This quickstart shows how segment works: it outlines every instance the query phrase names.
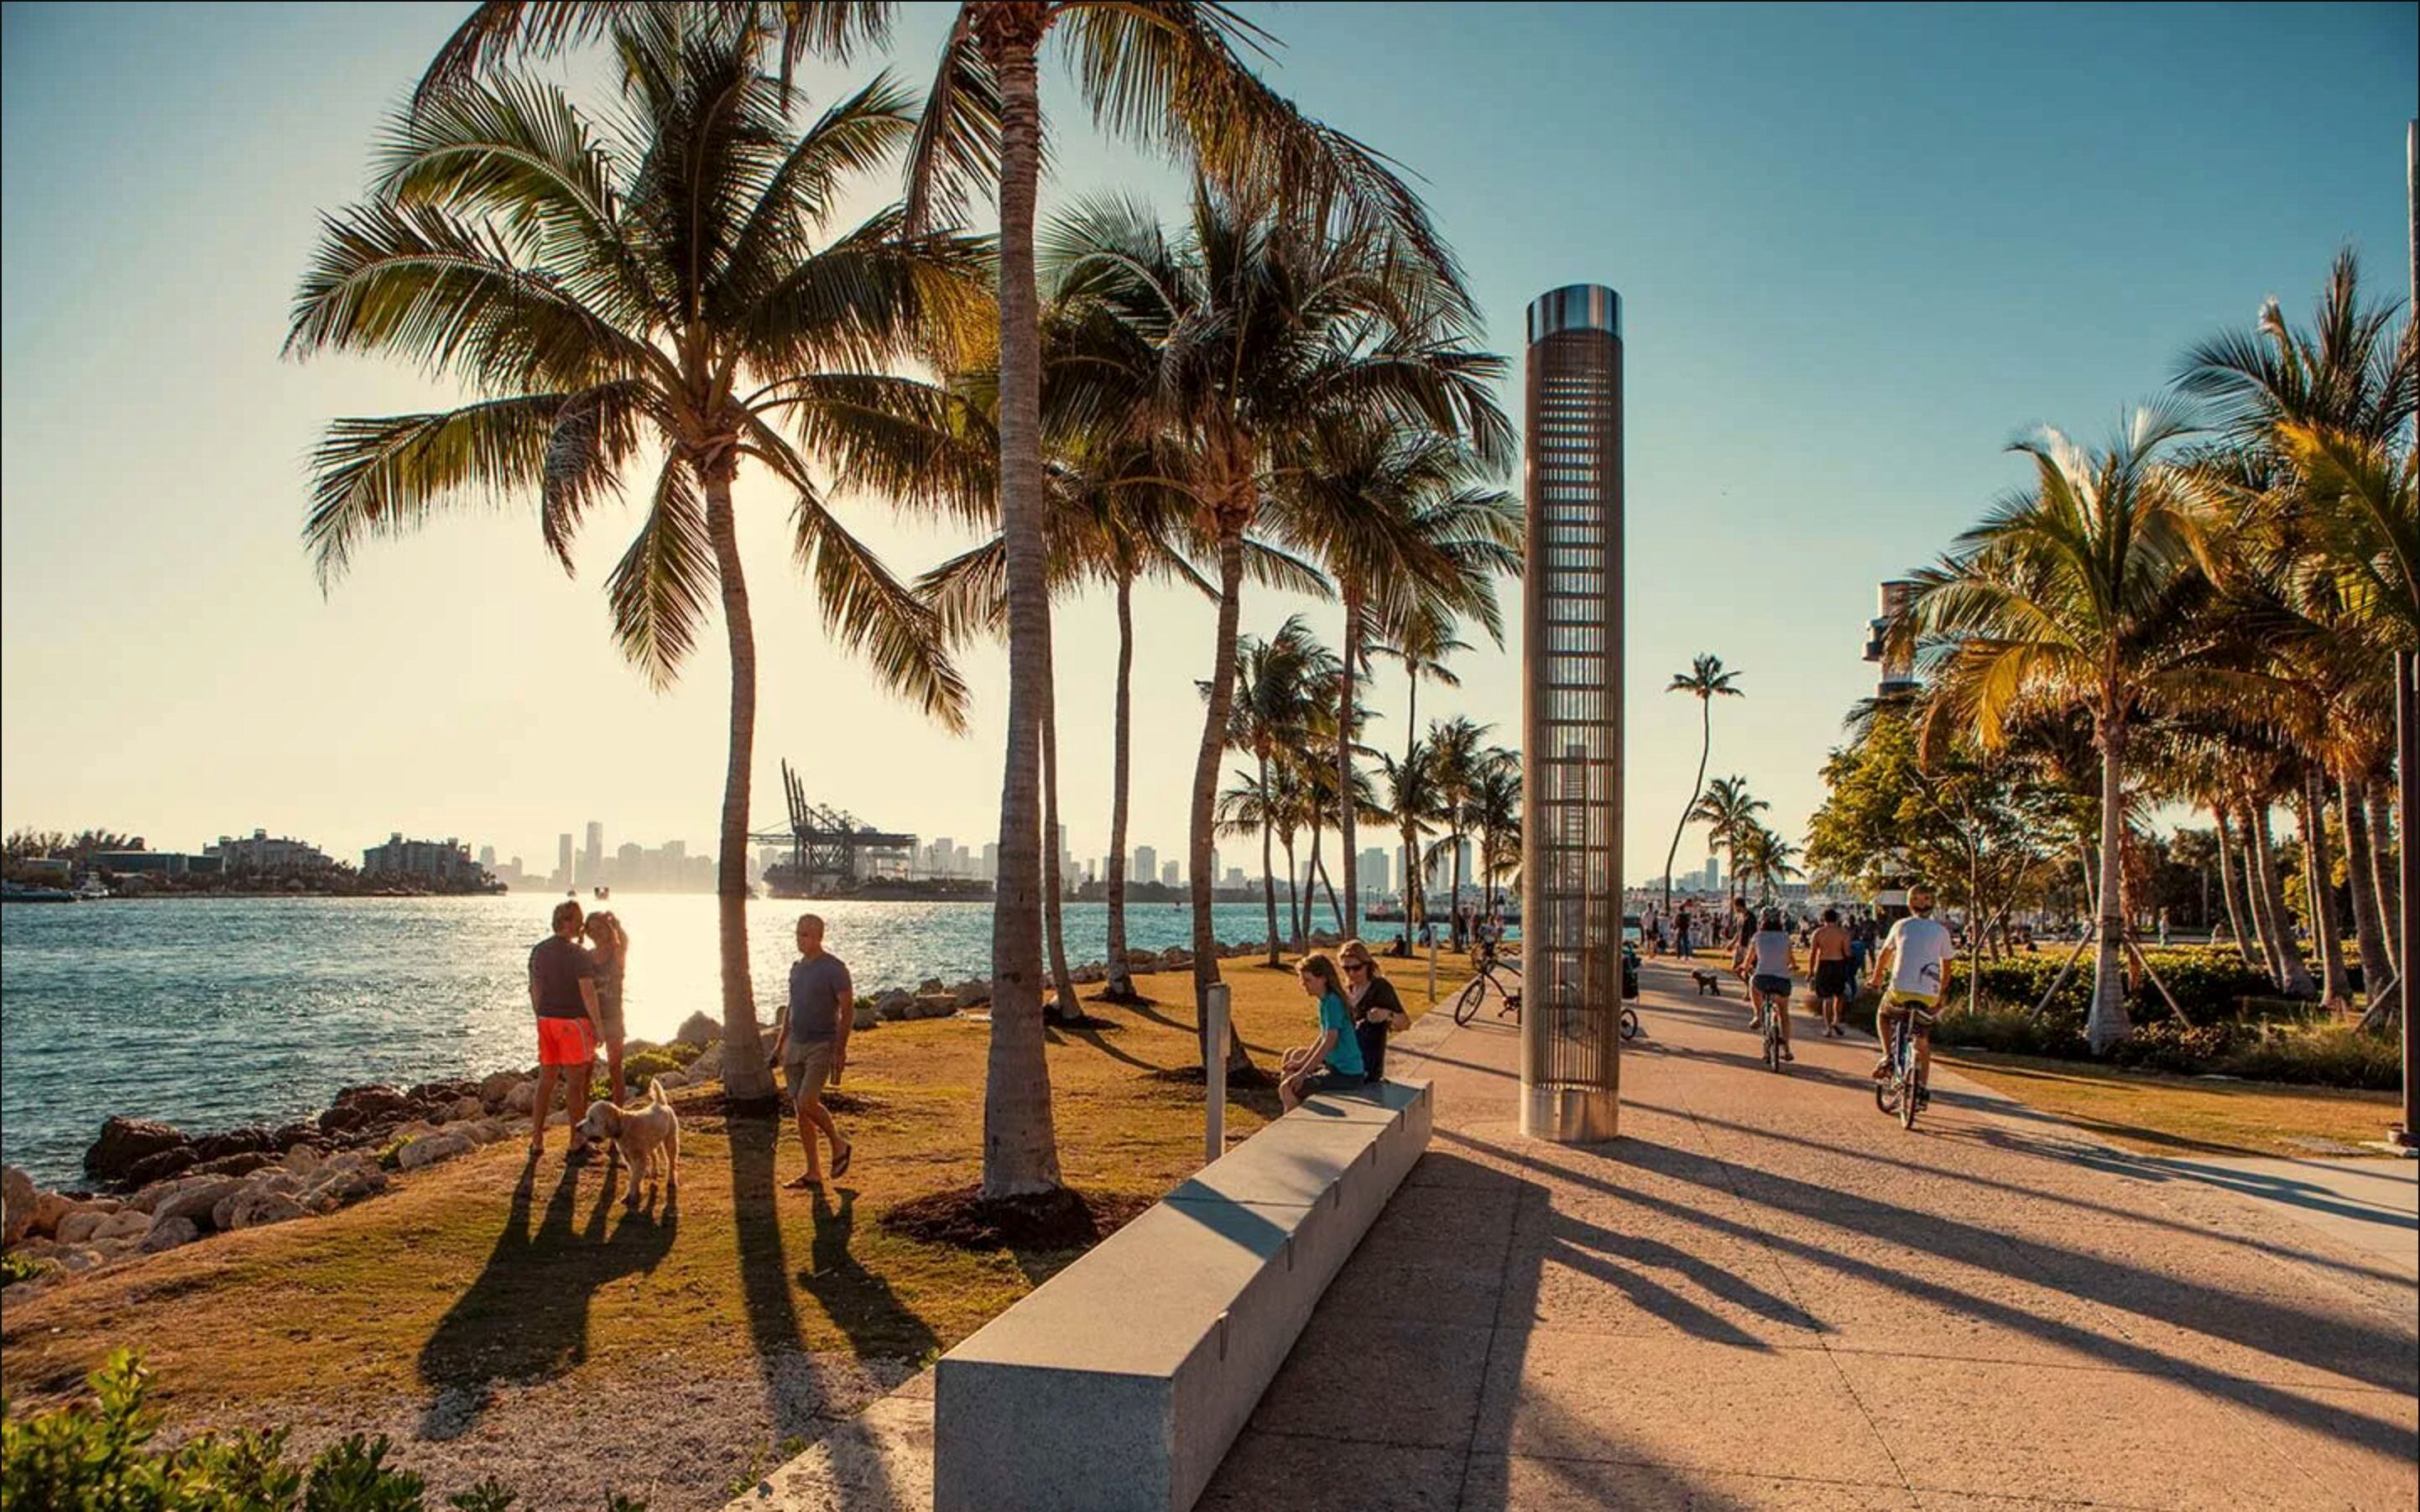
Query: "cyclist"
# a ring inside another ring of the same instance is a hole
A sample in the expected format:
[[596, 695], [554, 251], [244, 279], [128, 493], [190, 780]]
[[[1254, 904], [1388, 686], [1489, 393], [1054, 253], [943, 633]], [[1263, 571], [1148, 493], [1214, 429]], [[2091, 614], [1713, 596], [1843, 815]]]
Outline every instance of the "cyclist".
[[1732, 972], [1750, 991], [1752, 1023], [1756, 1021], [1751, 964], [1752, 944], [1759, 928], [1757, 916], [1743, 897], [1735, 895], [1731, 901], [1730, 931], [1732, 943]]
[[1751, 970], [1749, 982], [1752, 1011], [1761, 1028], [1764, 1012], [1773, 1014], [1782, 1059], [1794, 1060], [1791, 1048], [1788, 1007], [1792, 988], [1792, 975], [1794, 965], [1794, 946], [1779, 909], [1768, 908], [1762, 916], [1761, 927], [1749, 936], [1746, 951]]
[[1845, 996], [1854, 980], [1850, 932], [1841, 924], [1838, 908], [1826, 907], [1823, 912], [1821, 925], [1813, 930], [1807, 940], [1810, 971], [1813, 979], [1812, 993], [1824, 1020], [1825, 1037], [1840, 1037], [1843, 1033], [1839, 1023]]
[[1872, 1073], [1877, 1080], [1889, 1075], [1895, 1022], [1901, 1013], [1912, 1012], [1916, 1058], [1916, 1097], [1924, 1102], [1929, 1082], [1930, 1027], [1947, 989], [1956, 949], [1949, 930], [1931, 917], [1936, 903], [1930, 888], [1916, 885], [1908, 893], [1910, 915], [1894, 923], [1884, 942], [1875, 964], [1872, 985], [1883, 994], [1876, 1025], [1883, 1042], [1883, 1053]]

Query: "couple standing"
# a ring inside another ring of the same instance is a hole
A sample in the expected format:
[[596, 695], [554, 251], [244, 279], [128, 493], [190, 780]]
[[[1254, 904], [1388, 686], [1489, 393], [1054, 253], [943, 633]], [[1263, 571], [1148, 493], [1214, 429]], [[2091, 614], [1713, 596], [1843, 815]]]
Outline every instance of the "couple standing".
[[618, 1105], [625, 1098], [623, 987], [628, 938], [611, 911], [585, 916], [578, 901], [565, 900], [552, 912], [551, 936], [532, 949], [529, 960], [529, 993], [535, 1018], [540, 1055], [537, 1092], [532, 1105], [531, 1157], [540, 1155], [558, 1078], [565, 1082], [570, 1126], [570, 1159], [585, 1158], [585, 1141], [581, 1130], [589, 1099], [590, 1067], [600, 1045], [606, 1053], [611, 1097]]

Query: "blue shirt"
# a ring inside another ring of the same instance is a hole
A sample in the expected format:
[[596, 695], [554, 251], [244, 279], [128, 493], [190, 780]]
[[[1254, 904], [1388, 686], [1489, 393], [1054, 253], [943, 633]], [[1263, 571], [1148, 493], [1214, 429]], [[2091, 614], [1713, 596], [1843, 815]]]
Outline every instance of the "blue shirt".
[[825, 951], [811, 960], [802, 956], [792, 964], [789, 980], [788, 1030], [791, 1042], [834, 1040], [841, 1011], [854, 1012], [853, 991], [848, 970], [836, 957]]
[[1330, 1070], [1357, 1076], [1366, 1074], [1365, 1065], [1347, 1005], [1342, 996], [1332, 991], [1323, 993], [1319, 1007], [1319, 1017], [1322, 1029], [1335, 1031], [1335, 1040], [1324, 1062]]

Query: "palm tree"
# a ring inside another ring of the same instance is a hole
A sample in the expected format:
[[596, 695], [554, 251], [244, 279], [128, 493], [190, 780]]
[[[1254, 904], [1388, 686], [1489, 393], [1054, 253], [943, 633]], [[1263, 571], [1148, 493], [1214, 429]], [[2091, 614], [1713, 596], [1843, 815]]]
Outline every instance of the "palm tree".
[[519, 78], [463, 84], [392, 123], [368, 200], [329, 217], [293, 305], [287, 353], [372, 352], [453, 375], [476, 396], [450, 411], [334, 421], [315, 455], [306, 538], [324, 584], [342, 574], [360, 542], [418, 529], [445, 507], [533, 498], [546, 545], [569, 571], [573, 540], [591, 510], [620, 493], [624, 469], [659, 452], [641, 529], [606, 584], [619, 646], [658, 687], [674, 681], [718, 596], [731, 659], [731, 720], [717, 864], [726, 1088], [737, 1105], [767, 1103], [772, 1091], [755, 1026], [746, 934], [746, 859], [755, 703], [755, 647], [732, 500], [740, 464], [752, 458], [792, 492], [793, 548], [820, 595], [827, 629], [872, 659], [878, 676], [954, 730], [964, 729], [966, 696], [934, 618], [838, 520], [808, 467], [810, 455], [876, 486], [925, 464], [919, 435], [949, 408], [946, 394], [880, 370], [944, 341], [944, 328], [987, 311], [982, 248], [954, 236], [906, 236], [895, 211], [827, 236], [832, 209], [859, 175], [908, 143], [916, 126], [905, 93], [880, 79], [799, 131], [786, 92], [755, 71], [753, 39], [700, 34], [673, 12], [643, 12], [615, 33], [623, 62], [619, 126], [602, 128], [552, 85]]
[[1495, 907], [1494, 886], [1497, 879], [1518, 866], [1522, 832], [1522, 770], [1517, 751], [1499, 750], [1491, 752], [1473, 801], [1473, 822], [1480, 838], [1480, 867], [1484, 893], [1483, 911], [1492, 914]]
[[1293, 876], [1293, 836], [1301, 824], [1301, 794], [1284, 756], [1305, 745], [1314, 705], [1314, 687], [1332, 669], [1334, 656], [1319, 644], [1302, 615], [1294, 615], [1266, 641], [1244, 637], [1234, 656], [1234, 691], [1228, 714], [1226, 748], [1251, 754], [1255, 764], [1266, 910], [1268, 964], [1279, 965], [1281, 958], [1271, 849], [1274, 828], [1282, 827], [1287, 850], [1290, 889]]
[[1491, 392], [1503, 362], [1465, 344], [1476, 325], [1457, 292], [1406, 255], [1399, 234], [1376, 223], [1335, 216], [1307, 222], [1291, 208], [1231, 195], [1197, 179], [1187, 227], [1171, 236], [1140, 205], [1094, 199], [1054, 224], [1046, 252], [1059, 288], [1109, 308], [1147, 338], [1153, 361], [1137, 372], [1103, 367], [1095, 375], [1105, 391], [1148, 390], [1180, 486], [1191, 494], [1218, 545], [1219, 607], [1204, 731], [1195, 767], [1190, 834], [1196, 1006], [1218, 977], [1208, 874], [1219, 757], [1228, 740], [1246, 532], [1270, 515], [1272, 486], [1309, 465], [1317, 437], [1346, 422], [1416, 424], [1468, 440], [1485, 464], [1509, 455], [1512, 436]]
[[[908, 159], [908, 225], [953, 223], [971, 202], [989, 197], [999, 205], [1000, 527], [1005, 538], [1010, 645], [1007, 724], [993, 932], [993, 1014], [986, 1081], [984, 1196], [994, 1198], [1055, 1189], [1060, 1183], [1041, 1025], [1039, 798], [1042, 686], [1048, 659], [1040, 332], [1035, 230], [1044, 128], [1037, 75], [1040, 49], [1054, 30], [1067, 43], [1075, 86], [1099, 126], [1189, 161], [1210, 181], [1249, 202], [1318, 207], [1385, 225], [1390, 242], [1467, 313], [1459, 273], [1416, 196], [1381, 154], [1300, 114], [1252, 73], [1245, 54], [1265, 50], [1267, 35], [1214, 0], [968, 0], [957, 7]], [[425, 102], [506, 50], [553, 48], [605, 33], [629, 8], [613, 0], [484, 0], [434, 61], [419, 93]], [[794, 63], [811, 54], [844, 62], [860, 46], [887, 44], [893, 7], [885, 0], [730, 0], [703, 9], [762, 33], [777, 28], [784, 90]], [[1196, 778], [1192, 826], [1197, 995], [1218, 978], [1205, 872], [1227, 669], [1221, 667]], [[1233, 550], [1222, 550], [1222, 609], [1217, 654], [1223, 663], [1234, 641]], [[1220, 544], [1233, 548], [1243, 529], [1238, 519]]]
[[1446, 807], [1435, 779], [1435, 764], [1430, 748], [1416, 740], [1401, 762], [1383, 756], [1379, 759], [1388, 793], [1382, 808], [1398, 832], [1404, 871], [1404, 916], [1403, 941], [1408, 951], [1416, 919], [1426, 922], [1426, 903], [1422, 865], [1423, 842], [1430, 825], [1442, 820]]
[[[1426, 429], [1348, 422], [1313, 439], [1309, 465], [1279, 489], [1287, 537], [1311, 548], [1337, 584], [1345, 612], [1332, 741], [1337, 787], [1355, 791], [1353, 758], [1357, 729], [1357, 677], [1367, 666], [1373, 628], [1424, 626], [1464, 616], [1476, 620], [1500, 647], [1504, 633], [1493, 579], [1520, 572], [1521, 513], [1511, 494], [1487, 485], [1470, 448], [1455, 439]], [[1357, 835], [1354, 805], [1342, 804], [1339, 812], [1345, 903], [1338, 926], [1342, 938], [1357, 934]]]
[[1701, 705], [1701, 757], [1690, 799], [1685, 804], [1669, 847], [1664, 876], [1663, 907], [1668, 918], [1671, 912], [1672, 869], [1679, 844], [1705, 786], [1705, 773], [1711, 752], [1711, 703], [1715, 697], [1744, 697], [1735, 681], [1739, 673], [1725, 669], [1718, 656], [1701, 653], [1695, 657], [1690, 671], [1673, 676], [1667, 687], [1667, 692], [1685, 692], [1699, 699]]
[[1741, 876], [1758, 881], [1760, 903], [1771, 901], [1780, 884], [1802, 874], [1794, 863], [1797, 848], [1773, 830], [1752, 820], [1738, 839], [1735, 864]]
[[1369, 646], [1370, 654], [1386, 657], [1404, 667], [1407, 683], [1407, 706], [1404, 726], [1407, 763], [1418, 737], [1418, 690], [1423, 679], [1446, 687], [1460, 687], [1460, 681], [1446, 663], [1449, 656], [1472, 648], [1454, 635], [1454, 618], [1438, 606], [1424, 606], [1392, 627], [1382, 627], [1379, 638]]
[[1455, 719], [1433, 722], [1428, 741], [1448, 834], [1439, 843], [1447, 847], [1451, 881], [1449, 905], [1456, 949], [1462, 945], [1460, 889], [1463, 884], [1463, 841], [1472, 825], [1474, 800], [1489, 766], [1489, 752], [1482, 743], [1492, 728], [1459, 716]]
[[2193, 501], [2180, 474], [2160, 454], [2187, 428], [2175, 412], [2152, 406], [2133, 412], [2109, 448], [2088, 449], [2050, 429], [2011, 445], [2034, 463], [2034, 486], [2009, 497], [1938, 565], [1919, 574], [1912, 608], [1893, 634], [1913, 639], [1937, 671], [1944, 708], [1971, 727], [1983, 749], [2000, 748], [2012, 714], [2043, 703], [2088, 709], [2101, 756], [2099, 919], [2094, 1000], [2086, 1031], [2094, 1051], [2102, 1053], [2129, 1034], [2120, 959], [2122, 834], [2129, 733], [2145, 704], [2205, 680], [2193, 613], [2211, 592], [2194, 562]]
[[1745, 777], [1735, 775], [1708, 782], [1684, 821], [1707, 825], [1709, 856], [1719, 848], [1725, 853], [1728, 872], [1737, 879], [1746, 836], [1760, 825], [1755, 816], [1769, 810], [1769, 803], [1749, 794]]

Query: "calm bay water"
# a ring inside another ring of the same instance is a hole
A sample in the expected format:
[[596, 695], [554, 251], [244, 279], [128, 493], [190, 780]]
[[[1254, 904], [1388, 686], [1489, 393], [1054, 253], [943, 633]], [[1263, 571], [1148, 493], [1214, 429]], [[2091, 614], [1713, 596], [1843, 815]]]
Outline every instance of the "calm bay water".
[[[0, 1156], [50, 1184], [75, 1180], [83, 1150], [110, 1113], [161, 1119], [193, 1131], [313, 1114], [343, 1086], [382, 1081], [405, 1084], [535, 1061], [525, 983], [527, 948], [544, 936], [551, 895], [449, 899], [282, 899], [93, 903], [0, 909]], [[848, 963], [861, 992], [988, 975], [990, 910], [988, 903], [821, 903], [831, 949]], [[693, 1011], [719, 1015], [715, 901], [707, 896], [628, 895], [612, 903], [633, 939], [626, 980], [626, 1022], [632, 1037], [663, 1040]], [[760, 1019], [769, 1019], [783, 989], [799, 902], [759, 901], [750, 905], [752, 956]], [[1130, 905], [1129, 944], [1140, 949], [1189, 944], [1189, 913], [1179, 905]], [[1065, 926], [1072, 964], [1102, 958], [1106, 905], [1068, 904]], [[1264, 937], [1260, 905], [1225, 903], [1215, 907], [1217, 933], [1226, 941]]]

